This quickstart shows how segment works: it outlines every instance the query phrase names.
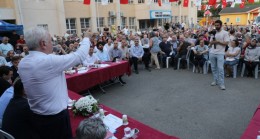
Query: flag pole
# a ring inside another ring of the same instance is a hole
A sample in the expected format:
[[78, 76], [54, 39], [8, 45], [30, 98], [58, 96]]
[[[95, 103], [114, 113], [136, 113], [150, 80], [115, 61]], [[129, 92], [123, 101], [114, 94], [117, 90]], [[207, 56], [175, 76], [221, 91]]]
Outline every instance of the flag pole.
[[120, 0], [117, 0], [117, 26], [120, 26], [120, 30], [121, 28], [121, 18], [120, 5]]
[[101, 28], [99, 28], [100, 26], [99, 16], [98, 7], [98, 0], [96, 0], [96, 6], [97, 20], [97, 30]]

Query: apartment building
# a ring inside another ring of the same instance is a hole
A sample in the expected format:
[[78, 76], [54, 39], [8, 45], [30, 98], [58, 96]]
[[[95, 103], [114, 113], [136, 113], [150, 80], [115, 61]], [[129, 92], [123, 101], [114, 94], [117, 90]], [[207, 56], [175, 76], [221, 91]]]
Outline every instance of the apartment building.
[[132, 30], [141, 30], [156, 26], [163, 26], [164, 23], [169, 22], [185, 22], [187, 26], [189, 26], [197, 22], [197, 7], [194, 6], [194, 0], [189, 0], [189, 7], [183, 7], [181, 3], [180, 7], [176, 2], [170, 4], [168, 0], [162, 0], [162, 6], [159, 8], [157, 0], [129, 0], [129, 4], [125, 5], [119, 4], [119, 0], [108, 0], [107, 5], [102, 5], [101, 0], [91, 0], [91, 5], [84, 5], [82, 0], [0, 0], [0, 19], [12, 23], [24, 25], [25, 30], [34, 26], [41, 26], [46, 28], [52, 34], [63, 35], [67, 31], [71, 33], [81, 34], [86, 28], [90, 28], [94, 31], [101, 30], [106, 26], [111, 28], [111, 26], [120, 27], [122, 28], [128, 26]]

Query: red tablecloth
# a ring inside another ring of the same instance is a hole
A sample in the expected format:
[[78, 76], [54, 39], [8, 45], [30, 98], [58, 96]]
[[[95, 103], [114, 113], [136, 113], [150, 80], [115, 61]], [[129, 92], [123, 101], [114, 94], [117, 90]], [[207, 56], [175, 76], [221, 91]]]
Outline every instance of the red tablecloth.
[[[128, 116], [129, 125], [128, 123], [127, 127], [133, 128], [136, 128], [140, 130], [139, 134], [138, 135], [138, 139], [179, 139], [176, 137], [170, 136], [163, 133], [159, 131], [141, 123]], [[85, 117], [79, 116], [74, 117], [72, 113], [72, 111], [70, 111], [70, 117], [73, 136], [75, 136], [75, 131], [79, 124]], [[102, 105], [103, 109], [114, 115], [119, 117], [120, 119], [122, 116], [122, 114], [106, 106]], [[120, 139], [124, 136], [124, 132], [123, 129], [127, 126], [122, 126], [118, 128], [116, 134], [115, 132], [115, 136], [119, 139]], [[71, 99], [75, 99], [76, 100], [80, 98], [81, 96], [74, 92], [70, 91], [69, 90], [69, 95]]]
[[129, 75], [131, 74], [131, 69], [128, 61], [120, 61], [119, 63], [113, 62], [114, 63], [109, 63], [110, 66], [103, 68], [94, 69], [90, 69], [87, 73], [80, 74], [66, 75], [67, 86], [69, 90], [76, 92], [80, 92], [88, 89], [96, 85], [100, 84], [113, 78], [122, 75], [126, 74]]
[[258, 131], [260, 131], [260, 105], [259, 105], [255, 112], [255, 113], [248, 126], [245, 131], [241, 137], [241, 139], [256, 139], [257, 135], [259, 135]]

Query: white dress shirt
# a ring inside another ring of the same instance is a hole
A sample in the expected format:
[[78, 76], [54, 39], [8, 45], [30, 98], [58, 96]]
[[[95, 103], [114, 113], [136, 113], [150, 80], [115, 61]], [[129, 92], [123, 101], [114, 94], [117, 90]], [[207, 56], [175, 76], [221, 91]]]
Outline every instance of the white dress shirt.
[[42, 115], [53, 115], [57, 114], [67, 108], [68, 98], [68, 94], [66, 80], [65, 75], [63, 71], [75, 65], [82, 63], [86, 58], [90, 46], [90, 42], [88, 38], [84, 38], [81, 43], [81, 47], [75, 52], [65, 55], [60, 55], [46, 54], [39, 51], [30, 51], [28, 56], [27, 56], [21, 60], [18, 67], [18, 71], [24, 86], [25, 92], [27, 96], [29, 103], [31, 109], [34, 113]]
[[99, 61], [99, 58], [95, 55], [97, 54], [92, 54], [92, 55], [91, 57], [88, 53], [86, 60], [83, 61], [83, 66], [93, 65], [96, 61]]
[[108, 51], [105, 51], [103, 48], [103, 51], [98, 50], [96, 53], [97, 57], [102, 61], [100, 62], [110, 61], [110, 57]]

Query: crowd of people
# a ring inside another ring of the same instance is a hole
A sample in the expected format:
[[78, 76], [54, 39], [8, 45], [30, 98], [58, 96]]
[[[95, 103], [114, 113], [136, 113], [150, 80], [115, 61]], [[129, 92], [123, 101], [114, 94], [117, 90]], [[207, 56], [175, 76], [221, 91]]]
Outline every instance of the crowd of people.
[[[214, 24], [206, 27], [194, 28], [187, 28], [174, 24], [166, 31], [162, 26], [149, 30], [135, 33], [127, 28], [113, 32], [107, 28], [102, 32], [93, 33], [88, 30], [84, 32], [81, 38], [76, 35], [70, 35], [67, 33], [62, 37], [54, 35], [52, 38], [46, 30], [39, 28], [32, 28], [25, 33], [25, 40], [23, 35], [18, 36], [14, 31], [12, 38], [3, 37], [0, 46], [0, 114], [0, 126], [4, 130], [13, 135], [18, 139], [26, 136], [26, 138], [48, 138], [63, 139], [72, 137], [69, 117], [67, 107], [68, 97], [66, 81], [63, 71], [72, 67], [75, 68], [83, 66], [88, 66], [108, 61], [127, 60], [133, 67], [134, 73], [139, 74], [139, 65], [143, 64], [146, 71], [159, 70], [166, 67], [168, 59], [171, 67], [175, 70], [179, 68], [186, 69], [189, 64], [195, 65], [195, 73], [202, 73], [205, 62], [210, 63], [213, 76], [212, 86], [219, 85], [221, 90], [225, 90], [224, 76], [228, 77], [232, 76], [233, 65], [237, 65], [240, 70], [244, 63], [247, 70], [247, 76], [251, 77], [255, 68], [259, 63], [260, 51], [260, 37], [258, 27], [250, 27], [228, 26], [217, 19]], [[78, 138], [83, 138], [84, 135], [90, 136], [95, 135], [95, 129], [92, 133], [86, 132], [87, 124], [81, 123], [77, 131]], [[101, 133], [98, 134], [103, 137], [105, 133], [104, 129], [100, 128]], [[88, 123], [98, 123], [103, 124], [98, 121], [82, 121]], [[120, 82], [126, 84], [122, 79], [123, 74], [119, 78]], [[23, 118], [17, 119], [16, 115], [22, 115]]]

